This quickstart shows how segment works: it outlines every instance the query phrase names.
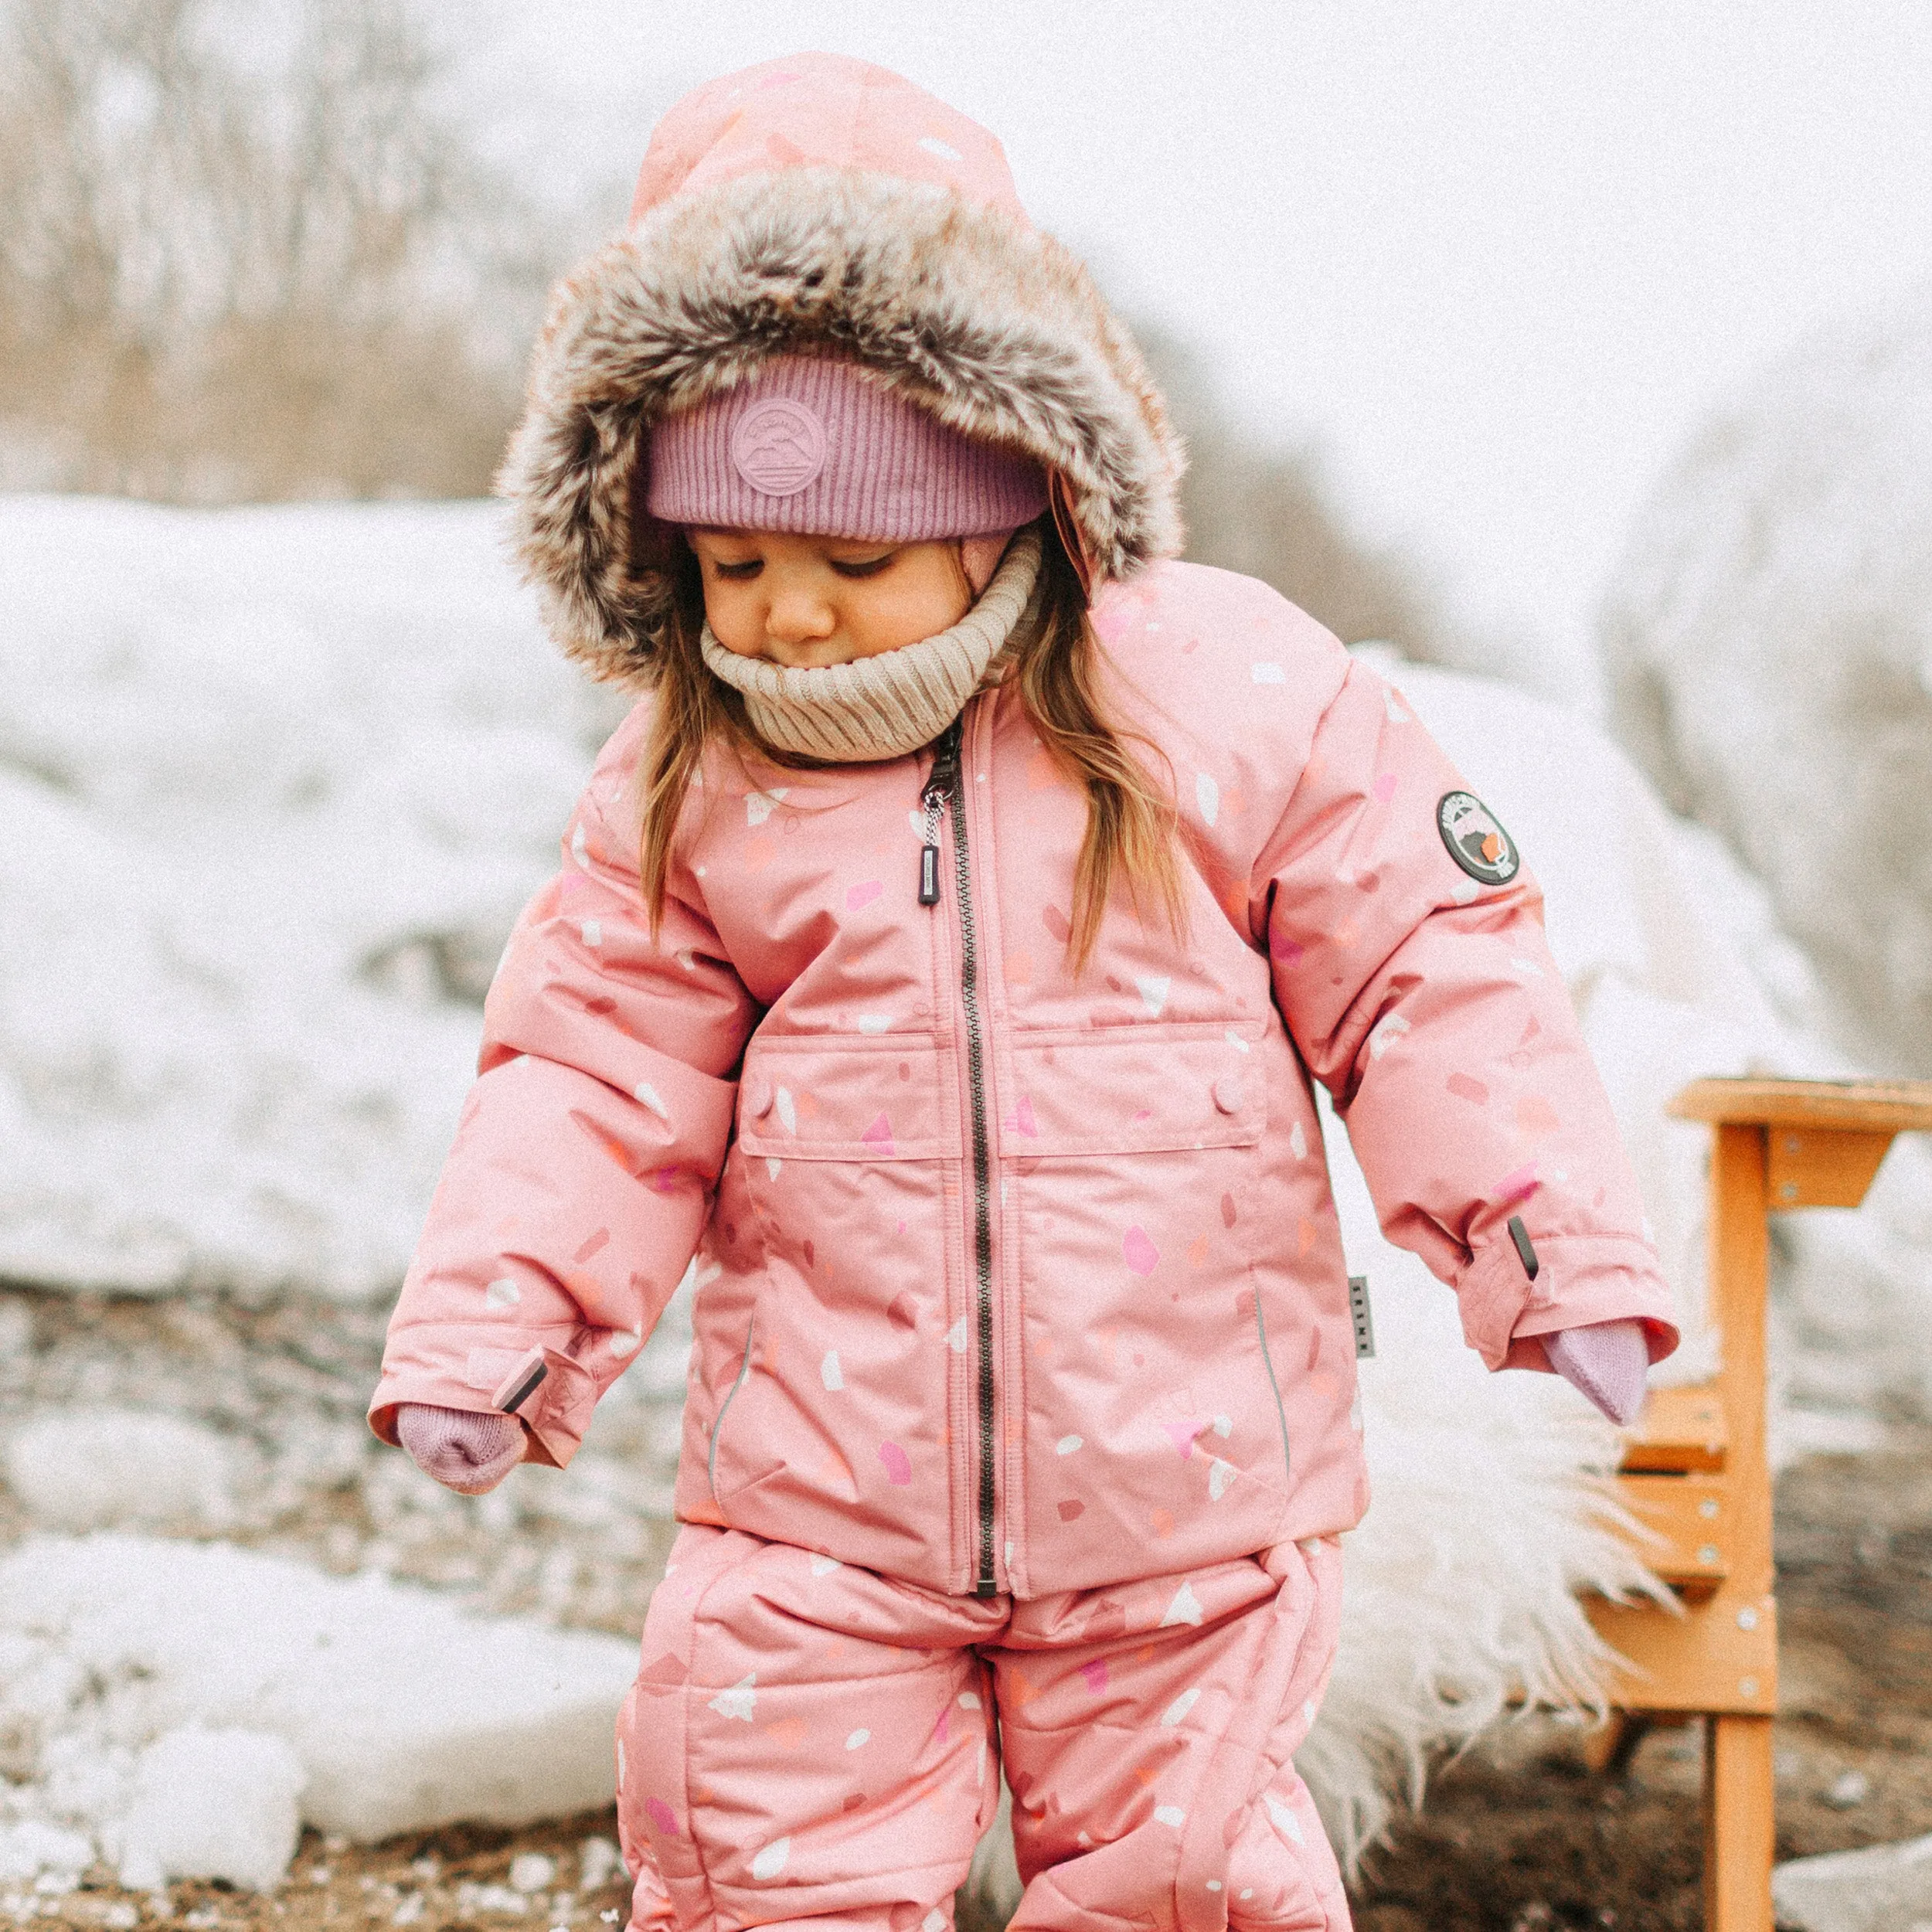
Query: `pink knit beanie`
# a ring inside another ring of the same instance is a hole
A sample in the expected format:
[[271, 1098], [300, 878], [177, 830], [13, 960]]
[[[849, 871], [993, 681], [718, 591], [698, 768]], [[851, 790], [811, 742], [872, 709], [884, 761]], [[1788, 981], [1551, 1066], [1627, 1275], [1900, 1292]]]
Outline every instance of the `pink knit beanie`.
[[866, 378], [851, 362], [787, 355], [767, 362], [743, 385], [660, 421], [650, 434], [647, 509], [665, 523], [907, 543], [1002, 535], [1042, 514], [1048, 502], [1045, 474], [1033, 459], [968, 437]]

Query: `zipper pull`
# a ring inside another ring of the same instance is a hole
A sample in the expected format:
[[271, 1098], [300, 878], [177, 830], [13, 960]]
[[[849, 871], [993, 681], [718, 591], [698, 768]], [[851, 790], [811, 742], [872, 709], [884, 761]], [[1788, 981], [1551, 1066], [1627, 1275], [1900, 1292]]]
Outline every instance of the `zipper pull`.
[[934, 764], [921, 796], [925, 815], [920, 871], [919, 903], [927, 906], [937, 904], [940, 896], [939, 879], [939, 821], [945, 798], [953, 788], [957, 777], [961, 728], [961, 721], [956, 719], [935, 743]]

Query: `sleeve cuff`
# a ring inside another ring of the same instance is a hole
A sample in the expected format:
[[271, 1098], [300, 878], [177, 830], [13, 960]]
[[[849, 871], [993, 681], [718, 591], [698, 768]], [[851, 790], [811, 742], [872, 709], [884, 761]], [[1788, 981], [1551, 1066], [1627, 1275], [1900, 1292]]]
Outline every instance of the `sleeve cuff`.
[[1649, 1246], [1632, 1236], [1542, 1236], [1536, 1243], [1539, 1275], [1532, 1284], [1508, 1237], [1491, 1241], [1476, 1253], [1458, 1284], [1465, 1338], [1492, 1370], [1516, 1367], [1549, 1369], [1540, 1336], [1563, 1329], [1629, 1318], [1644, 1323], [1652, 1364], [1670, 1355], [1679, 1341], [1672, 1298]]

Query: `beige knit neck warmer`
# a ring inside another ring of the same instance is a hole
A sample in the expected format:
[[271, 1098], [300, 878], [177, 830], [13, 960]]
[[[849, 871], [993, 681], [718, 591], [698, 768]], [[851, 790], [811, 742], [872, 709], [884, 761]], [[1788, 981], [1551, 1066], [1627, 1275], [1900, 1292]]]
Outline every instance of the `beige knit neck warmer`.
[[749, 723], [761, 739], [775, 750], [838, 762], [872, 762], [903, 756], [928, 743], [957, 718], [1028, 612], [1039, 574], [1040, 537], [1029, 527], [1017, 532], [987, 588], [958, 622], [934, 636], [898, 648], [832, 666], [791, 668], [727, 651], [705, 625], [700, 646], [707, 667], [743, 697]]

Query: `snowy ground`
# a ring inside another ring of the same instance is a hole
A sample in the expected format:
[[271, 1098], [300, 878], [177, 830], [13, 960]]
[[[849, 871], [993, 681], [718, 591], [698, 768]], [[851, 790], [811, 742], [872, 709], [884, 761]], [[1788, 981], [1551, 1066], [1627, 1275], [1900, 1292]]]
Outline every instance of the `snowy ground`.
[[[413, 1580], [476, 1609], [633, 1635], [665, 1548], [687, 1318], [677, 1310], [606, 1405], [570, 1472], [527, 1469], [476, 1502], [441, 1492], [369, 1438], [361, 1421], [382, 1324], [468, 1080], [480, 993], [515, 908], [553, 864], [556, 835], [612, 709], [556, 662], [497, 558], [497, 513], [486, 506], [335, 508], [195, 515], [111, 504], [0, 499], [0, 607], [34, 614], [0, 706], [0, 804], [23, 832], [0, 845], [0, 891], [19, 913], [0, 929], [0, 1275], [22, 1285], [0, 1291], [0, 1539], [127, 1529], [225, 1542], [301, 1561], [314, 1587], [283, 1628], [328, 1627], [330, 1576]], [[1509, 1682], [1583, 1689], [1593, 1660], [1572, 1587], [1631, 1576], [1588, 1482], [1611, 1442], [1573, 1393], [1548, 1378], [1488, 1378], [1461, 1348], [1450, 1298], [1376, 1235], [1359, 1179], [1335, 1149], [1351, 1264], [1372, 1279], [1380, 1352], [1363, 1379], [1377, 1506], [1352, 1545], [1349, 1635], [1305, 1770], [1347, 1838], [1374, 1828], [1392, 1769], [1490, 1720]], [[1515, 835], [1549, 892], [1552, 941], [1620, 1107], [1691, 1338], [1677, 1372], [1699, 1373], [1716, 1344], [1701, 1325], [1701, 1139], [1661, 1121], [1663, 1099], [1699, 1073], [1836, 1067], [1814, 1032], [1822, 995], [1755, 889], [1707, 837], [1674, 823], [1595, 732], [1503, 687], [1394, 666], [1407, 696]], [[1787, 1442], [1855, 1447], [1923, 1397], [1932, 1352], [1927, 1166], [1902, 1148], [1860, 1220], [1812, 1216], [1792, 1239], [1779, 1320]], [[192, 1720], [238, 1730], [233, 1696], [109, 1707], [76, 1691], [30, 1710], [0, 1672], [0, 1826], [83, 1832], [117, 1860], [140, 1802], [139, 1754]], [[40, 1644], [38, 1682], [80, 1682], [90, 1638], [49, 1612], [32, 1624], [0, 1600], [0, 1642]], [[313, 1824], [342, 1825], [287, 1708], [257, 1728], [294, 1754]], [[59, 1781], [63, 1755], [102, 1764], [107, 1723], [120, 1769], [83, 1800]], [[397, 1607], [369, 1663], [405, 1668], [413, 1614]], [[358, 1832], [410, 1829], [423, 1815], [403, 1796], [359, 1817]], [[15, 1575], [43, 1580], [80, 1558], [44, 1543]]]

